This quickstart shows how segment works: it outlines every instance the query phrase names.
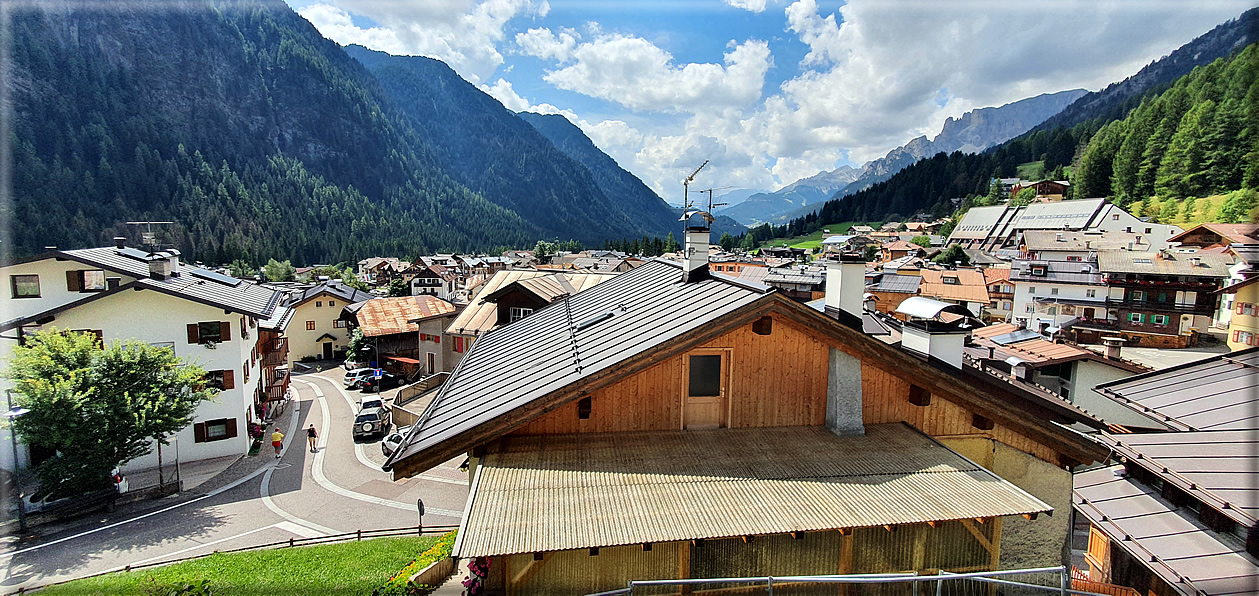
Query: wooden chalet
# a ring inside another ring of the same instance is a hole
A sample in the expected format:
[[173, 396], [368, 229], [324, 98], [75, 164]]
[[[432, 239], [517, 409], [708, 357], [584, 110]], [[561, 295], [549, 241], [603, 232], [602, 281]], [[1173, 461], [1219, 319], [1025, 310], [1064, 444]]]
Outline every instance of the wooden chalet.
[[[683, 265], [659, 259], [539, 309], [524, 319], [486, 334], [473, 347], [385, 466], [397, 478], [413, 476], [452, 458], [468, 456], [471, 489], [453, 556], [491, 560], [490, 594], [585, 593], [622, 587], [634, 579], [988, 569], [1062, 564], [1068, 532], [1072, 466], [1106, 457], [1105, 449], [1063, 425], [1101, 423], [1064, 400], [1031, 396], [960, 365], [963, 330], [924, 325], [920, 353], [884, 343], [861, 332], [864, 262], [834, 263], [828, 272], [827, 315], [770, 289], [711, 272], [701, 245]], [[708, 234], [687, 230], [687, 247], [706, 244]], [[956, 358], [937, 351], [938, 345], [957, 343]]]

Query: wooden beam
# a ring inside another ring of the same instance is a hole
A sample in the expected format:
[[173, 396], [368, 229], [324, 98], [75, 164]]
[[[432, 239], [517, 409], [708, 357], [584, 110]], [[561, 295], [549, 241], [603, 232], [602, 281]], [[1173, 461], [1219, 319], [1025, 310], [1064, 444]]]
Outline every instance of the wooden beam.
[[993, 519], [993, 536], [991, 542], [994, 548], [989, 551], [991, 556], [991, 570], [996, 570], [1000, 568], [1000, 549], [1002, 537], [1002, 530], [1003, 520], [999, 517]]
[[960, 522], [966, 530], [974, 536], [977, 541], [990, 555], [995, 556], [994, 553], [999, 553], [999, 549], [995, 547], [993, 543], [982, 533], [972, 520], [963, 518]]
[[[854, 563], [854, 545], [855, 537], [851, 535], [851, 530], [847, 530], [847, 534], [841, 529], [841, 539], [838, 575], [852, 574]], [[854, 585], [848, 584], [841, 584], [841, 594], [847, 596], [854, 593]]]
[[[678, 570], [677, 579], [689, 579], [691, 575], [690, 573], [691, 563], [691, 542], [683, 540], [678, 543]], [[683, 585], [680, 589], [680, 594], [690, 594], [692, 590], [690, 585]]]

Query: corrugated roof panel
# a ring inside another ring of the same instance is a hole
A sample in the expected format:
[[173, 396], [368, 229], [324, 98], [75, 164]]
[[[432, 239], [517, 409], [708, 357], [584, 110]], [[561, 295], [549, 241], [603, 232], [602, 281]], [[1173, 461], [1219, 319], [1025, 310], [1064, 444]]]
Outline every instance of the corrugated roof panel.
[[479, 481], [461, 540], [459, 556], [479, 556], [716, 537], [782, 533], [997, 516], [1050, 511], [1049, 506], [903, 424], [869, 426], [865, 436], [839, 437], [821, 428], [737, 429], [507, 438], [500, 452], [487, 454], [480, 464]]

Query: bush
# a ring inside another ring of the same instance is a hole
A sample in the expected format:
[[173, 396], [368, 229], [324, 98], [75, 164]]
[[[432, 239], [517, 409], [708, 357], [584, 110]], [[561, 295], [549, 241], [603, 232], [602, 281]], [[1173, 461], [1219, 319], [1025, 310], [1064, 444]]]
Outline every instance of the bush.
[[452, 531], [443, 536], [431, 547], [395, 574], [383, 585], [372, 592], [372, 596], [405, 596], [432, 589], [432, 586], [417, 585], [410, 582], [411, 576], [419, 572], [432, 563], [451, 555], [456, 532]]

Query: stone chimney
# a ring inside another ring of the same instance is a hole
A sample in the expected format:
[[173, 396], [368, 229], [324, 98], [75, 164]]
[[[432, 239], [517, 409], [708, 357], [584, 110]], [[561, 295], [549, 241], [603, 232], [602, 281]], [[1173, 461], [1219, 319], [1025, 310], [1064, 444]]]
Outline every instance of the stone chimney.
[[708, 275], [708, 262], [710, 242], [710, 231], [705, 227], [697, 227], [693, 226], [687, 228], [684, 233], [684, 272], [683, 281], [698, 281]]
[[125, 248], [126, 237], [121, 236], [114, 236], [113, 240], [117, 249], [121, 249]]
[[171, 250], [160, 252], [152, 253], [147, 256], [150, 277], [154, 279], [163, 280], [172, 277], [179, 277], [180, 273], [179, 268], [179, 252], [176, 250]]
[[1103, 337], [1102, 340], [1105, 346], [1105, 358], [1113, 360], [1121, 360], [1121, 349], [1125, 339], [1121, 337]]
[[865, 280], [866, 263], [860, 256], [852, 254], [842, 254], [838, 261], [831, 261], [828, 265], [825, 286], [825, 311], [828, 316], [860, 325], [864, 308]]

